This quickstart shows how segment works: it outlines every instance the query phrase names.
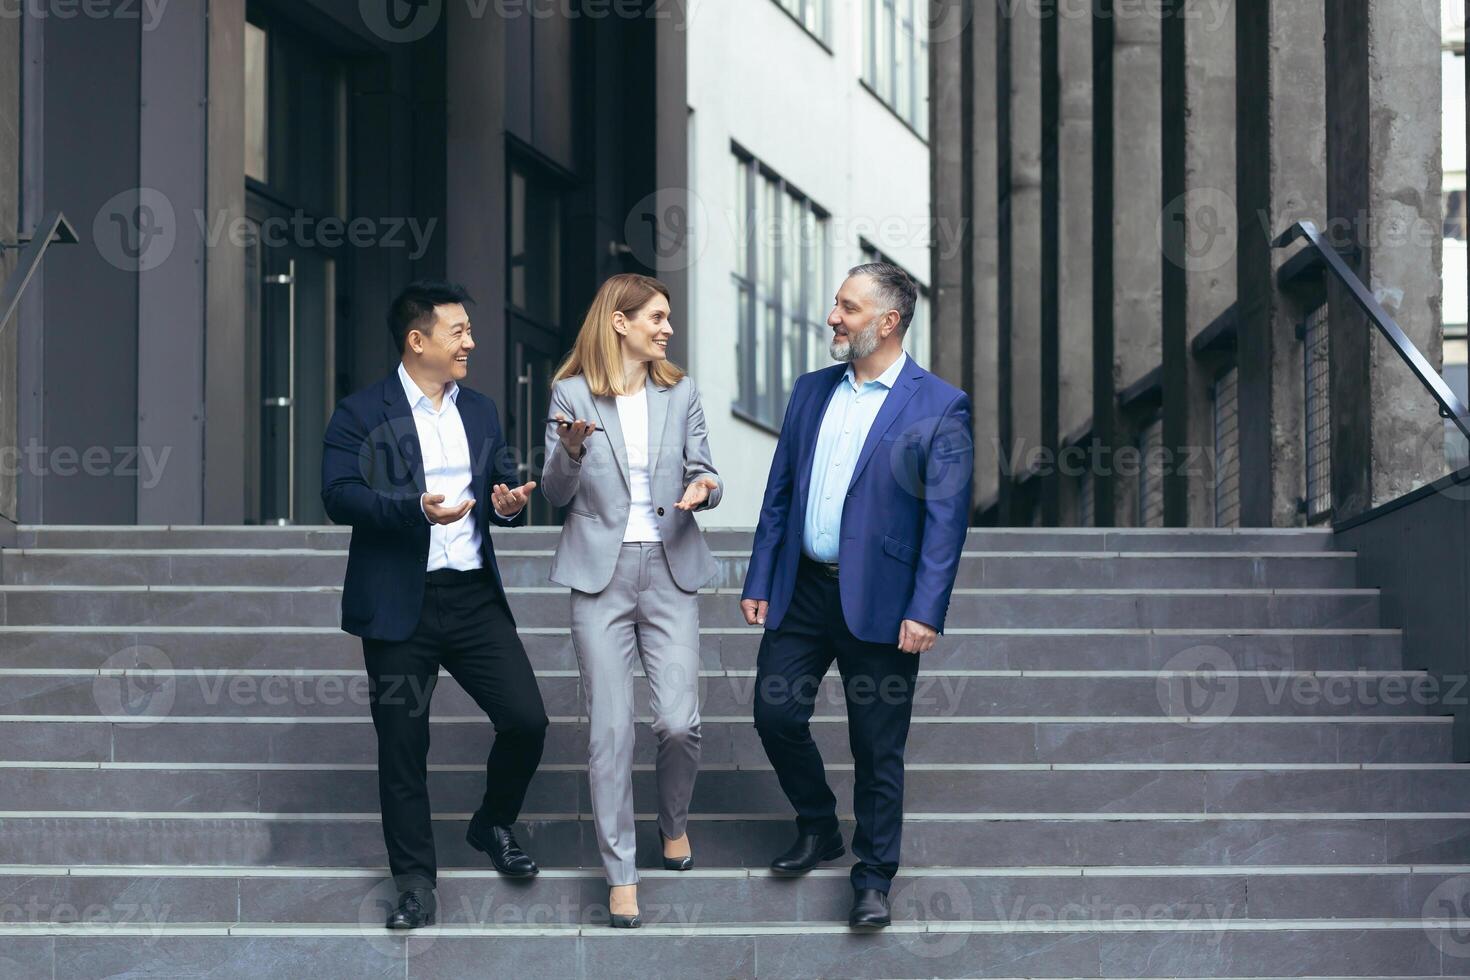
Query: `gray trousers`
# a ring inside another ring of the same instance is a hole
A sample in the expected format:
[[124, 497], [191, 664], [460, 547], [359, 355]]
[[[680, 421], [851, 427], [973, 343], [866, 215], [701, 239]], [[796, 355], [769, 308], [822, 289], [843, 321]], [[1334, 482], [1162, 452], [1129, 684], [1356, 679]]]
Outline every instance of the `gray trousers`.
[[674, 583], [660, 543], [623, 543], [611, 582], [601, 593], [571, 592], [571, 635], [579, 663], [589, 719], [589, 778], [595, 830], [609, 885], [638, 883], [632, 770], [635, 738], [634, 672], [640, 661], [649, 680], [652, 726], [657, 742], [658, 827], [666, 838], [683, 836], [700, 756], [700, 722], [698, 706], [699, 636], [697, 594], [683, 591]]

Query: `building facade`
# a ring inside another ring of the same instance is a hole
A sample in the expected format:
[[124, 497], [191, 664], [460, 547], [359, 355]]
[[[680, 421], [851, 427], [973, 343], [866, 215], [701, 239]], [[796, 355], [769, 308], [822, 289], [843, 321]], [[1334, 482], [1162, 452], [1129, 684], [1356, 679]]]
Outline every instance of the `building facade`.
[[936, 356], [976, 398], [978, 522], [1003, 525], [1286, 526], [1346, 521], [1465, 466], [1464, 437], [1311, 247], [1275, 242], [1301, 220], [1319, 227], [1436, 373], [1465, 401], [1464, 6], [1457, 2], [1274, 3], [1267, 0], [1104, 0], [1007, 4], [938, 0], [930, 16], [964, 25], [931, 43], [936, 214], [960, 214], [966, 235], [956, 255], [936, 254], [935, 320], [960, 326], [937, 335]]
[[[383, 315], [394, 292], [415, 276], [445, 276], [469, 287], [480, 351], [471, 382], [495, 398], [527, 479], [537, 471], [551, 370], [567, 350], [598, 282], [617, 271], [650, 271], [652, 232], [630, 216], [663, 206], [658, 189], [687, 187], [684, 27], [663, 3], [621, 4], [616, 17], [575, 9], [551, 17], [537, 4], [177, 0], [166, 5], [92, 4], [66, 15], [41, 4], [0, 20], [0, 225], [8, 242], [55, 209], [64, 213], [82, 241], [50, 249], [5, 334], [5, 442], [12, 447], [0, 510], [11, 523], [319, 523], [320, 434], [337, 399], [386, 373], [395, 361]], [[689, 294], [677, 269], [670, 274], [680, 301]]]
[[930, 367], [928, 293], [933, 227], [928, 180], [926, 22], [917, 0], [724, 0], [696, 5], [689, 23], [690, 172], [693, 207], [704, 228], [690, 254], [690, 370], [702, 389], [713, 449], [727, 484], [716, 522], [730, 527], [755, 524], [769, 463], [792, 383], [799, 374], [831, 364], [826, 319], [847, 268], [880, 255], [907, 270], [921, 288], [921, 302], [904, 344], [924, 366]]

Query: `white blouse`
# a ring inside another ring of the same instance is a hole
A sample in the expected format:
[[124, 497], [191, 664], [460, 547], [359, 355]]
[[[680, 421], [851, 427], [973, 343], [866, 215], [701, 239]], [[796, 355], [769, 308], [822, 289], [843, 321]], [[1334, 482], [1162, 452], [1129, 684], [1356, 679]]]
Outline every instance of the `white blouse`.
[[623, 433], [629, 468], [631, 503], [628, 521], [623, 542], [660, 542], [661, 538], [651, 494], [648, 445], [649, 441], [649, 429], [647, 388], [643, 387], [636, 394], [616, 397], [620, 425]]

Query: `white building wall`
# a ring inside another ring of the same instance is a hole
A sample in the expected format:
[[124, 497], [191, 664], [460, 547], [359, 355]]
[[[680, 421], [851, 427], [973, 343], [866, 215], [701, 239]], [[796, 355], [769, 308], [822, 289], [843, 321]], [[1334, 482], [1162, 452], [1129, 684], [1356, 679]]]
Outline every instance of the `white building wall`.
[[929, 282], [929, 147], [862, 84], [863, 0], [833, 0], [827, 50], [772, 0], [703, 0], [689, 7], [688, 70], [693, 218], [706, 222], [690, 277], [690, 323], [674, 326], [689, 331], [690, 371], [702, 394], [715, 462], [726, 482], [721, 506], [702, 521], [708, 526], [748, 526], [756, 524], [776, 436], [738, 417], [730, 410], [737, 397], [737, 294], [731, 278], [736, 254], [734, 141], [829, 212], [828, 294], [834, 295], [846, 270], [862, 261], [861, 238], [901, 264], [925, 288]]

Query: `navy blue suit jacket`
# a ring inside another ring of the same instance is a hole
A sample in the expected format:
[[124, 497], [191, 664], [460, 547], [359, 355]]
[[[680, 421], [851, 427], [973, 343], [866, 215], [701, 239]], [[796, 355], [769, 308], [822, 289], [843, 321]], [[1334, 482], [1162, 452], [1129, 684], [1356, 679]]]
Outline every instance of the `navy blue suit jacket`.
[[[426, 490], [420, 443], [410, 407], [396, 369], [384, 379], [342, 400], [334, 411], [324, 436], [322, 501], [331, 521], [353, 527], [342, 601], [342, 629], [365, 638], [389, 641], [407, 640], [418, 623], [423, 598], [431, 527], [419, 503]], [[490, 490], [495, 483], [518, 486], [513, 458], [503, 438], [495, 404], [483, 395], [460, 384], [456, 405], [464, 426], [471, 455], [473, 508], [470, 515], [480, 529], [482, 565], [492, 571], [499, 590], [500, 578], [488, 527], [491, 522], [508, 527], [522, 523], [525, 511], [508, 520], [494, 513]]]
[[[910, 359], [878, 412], [855, 467], [843, 509], [838, 556], [841, 602], [848, 629], [861, 640], [897, 644], [902, 620], [908, 619], [942, 630], [968, 527], [973, 481], [973, 442], [969, 396], [925, 370]], [[742, 597], [768, 601], [766, 629], [778, 628], [790, 604], [800, 558], [813, 459], [822, 416], [847, 367], [842, 363], [799, 377], [790, 398], [773, 459]]]

